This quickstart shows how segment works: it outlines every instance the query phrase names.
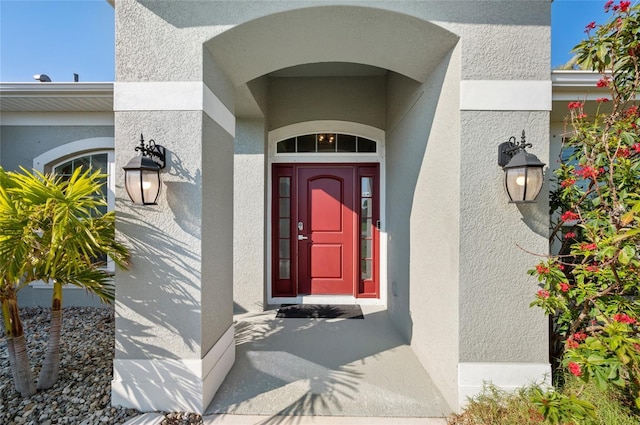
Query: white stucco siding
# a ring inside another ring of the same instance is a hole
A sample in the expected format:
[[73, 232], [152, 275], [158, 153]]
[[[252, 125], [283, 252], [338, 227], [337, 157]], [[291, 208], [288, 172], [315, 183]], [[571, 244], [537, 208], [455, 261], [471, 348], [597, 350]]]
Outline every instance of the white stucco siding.
[[385, 94], [386, 80], [384, 76], [374, 77], [337, 77], [321, 78], [317, 77], [301, 78], [269, 78], [269, 115], [268, 126], [270, 130], [301, 122], [320, 120], [337, 120], [364, 124], [379, 128], [384, 128], [385, 122]]
[[[343, 61], [369, 64], [390, 69], [422, 81], [455, 42], [456, 35], [464, 39], [467, 47], [462, 55], [462, 79], [543, 79], [548, 75], [550, 58], [541, 49], [549, 42], [550, 4], [547, 0], [533, 1], [423, 1], [419, 2], [377, 1], [364, 6], [360, 1], [335, 2], [327, 1], [242, 2], [247, 7], [238, 7], [237, 2], [217, 1], [191, 3], [188, 8], [173, 2], [138, 2], [123, 0], [116, 3], [117, 57], [137, 57], [137, 61], [116, 61], [117, 81], [194, 81], [216, 79], [214, 75], [203, 77], [203, 70], [210, 66], [191, 66], [184, 58], [189, 58], [200, 64], [216, 61], [235, 85], [240, 85], [269, 72], [288, 66], [325, 61]], [[353, 51], [344, 40], [364, 41], [376, 48]], [[429, 54], [403, 56], [405, 52], [429, 49]], [[235, 27], [246, 23], [252, 27], [234, 33]], [[212, 57], [203, 51], [202, 44], [212, 39], [207, 45]], [[437, 25], [447, 30], [434, 31]], [[129, 21], [137, 25], [119, 25]], [[153, 42], [147, 37], [153, 33]]]
[[496, 145], [513, 135], [518, 136], [523, 128], [527, 131], [527, 140], [534, 145], [529, 151], [548, 164], [548, 112], [531, 112], [463, 111], [461, 116], [462, 132], [461, 138], [460, 279], [460, 362], [525, 362], [548, 363], [547, 320], [540, 310], [528, 307], [537, 289], [534, 279], [525, 273], [534, 266], [538, 259], [530, 253], [548, 254], [548, 200], [544, 189], [537, 203], [517, 206], [509, 203], [503, 187], [504, 174], [496, 161]]
[[[464, 41], [464, 48], [462, 56], [461, 76], [463, 80], [550, 80], [550, 56], [547, 51], [550, 45], [550, 2], [540, 2], [512, 1], [507, 3], [518, 4], [518, 9], [524, 9], [519, 13], [526, 14], [525, 9], [532, 13], [532, 18], [529, 25], [519, 25], [479, 21], [470, 24], [454, 25], [451, 29], [461, 36]], [[502, 8], [506, 2], [486, 2], [493, 3]], [[500, 15], [513, 17], [515, 15], [506, 15], [506, 11], [500, 11]]]
[[201, 332], [202, 251], [201, 247], [202, 205], [201, 193], [202, 189], [202, 111], [141, 111], [141, 112], [116, 112], [116, 182], [125, 181], [122, 166], [139, 153], [133, 151], [141, 131], [147, 140], [152, 139], [166, 148], [169, 154], [166, 169], [162, 172], [163, 186], [158, 206], [132, 206], [122, 183], [116, 186], [117, 230], [131, 249], [131, 269], [124, 271], [116, 270], [116, 358], [163, 358], [169, 353], [180, 358], [200, 358], [202, 341]]
[[[201, 153], [196, 150], [195, 155], [200, 154], [202, 162], [202, 176], [199, 182], [197, 174], [193, 183], [202, 199], [201, 223], [199, 228], [201, 235], [200, 241], [202, 249], [201, 266], [202, 270], [200, 318], [202, 348], [201, 355], [208, 353], [229, 327], [233, 327], [232, 319], [233, 311], [233, 241], [235, 230], [233, 225], [234, 209], [234, 137], [207, 115], [203, 112]], [[192, 201], [185, 199], [184, 210], [192, 209]]]
[[[262, 75], [280, 69], [301, 64], [323, 62], [350, 62], [376, 66], [401, 73], [422, 82], [456, 40], [456, 36], [424, 20], [374, 7], [330, 6], [322, 1], [322, 7], [308, 7], [271, 15], [251, 21], [225, 32], [207, 42], [207, 47], [217, 62], [237, 86]], [[418, 55], [412, 53], [426, 50], [428, 54]], [[243, 51], [244, 55], [237, 55], [236, 51]]]
[[[171, 151], [172, 168], [167, 171], [167, 191], [158, 205], [138, 214], [125, 202], [118, 208], [126, 217], [118, 225], [134, 242], [137, 262], [129, 273], [118, 276], [118, 361], [154, 358], [204, 359], [211, 351], [228, 353], [221, 338], [229, 332], [233, 270], [247, 260], [241, 279], [257, 279], [266, 258], [229, 254], [268, 245], [268, 231], [244, 228], [254, 220], [266, 220], [265, 205], [255, 195], [270, 191], [263, 154], [265, 131], [315, 120], [337, 120], [354, 122], [386, 130], [386, 203], [388, 311], [454, 409], [458, 406], [463, 384], [475, 385], [469, 374], [486, 369], [457, 367], [466, 364], [510, 363], [514, 383], [530, 371], [545, 368], [547, 328], [543, 315], [527, 306], [534, 290], [526, 273], [534, 259], [515, 247], [516, 243], [538, 253], [546, 250], [547, 200], [521, 207], [507, 204], [502, 185], [503, 172], [496, 164], [496, 145], [524, 129], [542, 161], [548, 160], [548, 98], [519, 100], [517, 87], [549, 87], [549, 1], [359, 1], [201, 2], [139, 2], [124, 0], [116, 2], [117, 51], [116, 136], [118, 152], [133, 148], [126, 142], [141, 130]], [[385, 78], [273, 78], [265, 75], [287, 67], [320, 62], [345, 62], [375, 66], [389, 72]], [[154, 99], [153, 84], [161, 83], [199, 89], [184, 92], [184, 97]], [[119, 109], [119, 84], [148, 84], [141, 95], [131, 97], [129, 107]], [[265, 299], [254, 282], [238, 294], [249, 307]], [[510, 98], [485, 89], [496, 81], [508, 81]], [[257, 183], [241, 194], [233, 195], [233, 186]], [[482, 89], [473, 101], [470, 89]], [[243, 103], [239, 121], [235, 103]], [[536, 364], [535, 368], [519, 368], [518, 364]], [[205, 171], [205, 160], [217, 166]], [[151, 231], [161, 229], [162, 240]], [[170, 308], [178, 299], [181, 309]], [[234, 221], [233, 208], [240, 213]]]
[[233, 271], [234, 275], [233, 298], [237, 311], [263, 311], [266, 305], [265, 300], [266, 284], [265, 276], [267, 268], [265, 249], [271, 238], [265, 233], [266, 225], [265, 191], [269, 190], [266, 185], [265, 155], [266, 139], [264, 119], [238, 120], [234, 152], [234, 189], [234, 228]]
[[458, 323], [459, 209], [459, 76], [460, 56], [457, 50], [446, 57], [424, 85], [418, 85], [402, 76], [390, 75], [388, 89], [390, 130], [388, 136], [388, 201], [387, 205], [389, 246], [388, 277], [390, 284], [388, 307], [391, 317], [410, 342], [419, 359], [451, 406], [457, 406]]

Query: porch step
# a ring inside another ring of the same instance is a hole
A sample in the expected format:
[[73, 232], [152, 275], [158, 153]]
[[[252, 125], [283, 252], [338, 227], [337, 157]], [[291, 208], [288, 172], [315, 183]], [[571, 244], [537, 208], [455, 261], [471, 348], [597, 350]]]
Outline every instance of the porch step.
[[384, 418], [378, 417], [348, 417], [326, 416], [270, 416], [221, 414], [203, 417], [203, 425], [210, 425], [303, 425], [446, 425], [446, 420], [443, 418], [410, 418], [388, 417]]

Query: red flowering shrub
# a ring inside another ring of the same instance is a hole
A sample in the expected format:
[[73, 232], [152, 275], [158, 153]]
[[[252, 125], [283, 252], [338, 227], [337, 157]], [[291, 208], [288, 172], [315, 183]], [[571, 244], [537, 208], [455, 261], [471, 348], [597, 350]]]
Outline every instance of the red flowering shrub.
[[586, 251], [592, 251], [597, 249], [597, 245], [594, 243], [581, 243], [580, 245], [580, 249]]
[[608, 0], [605, 4], [604, 6], [605, 12], [609, 12], [609, 11], [611, 7], [615, 2], [614, 0]]
[[581, 376], [582, 372], [581, 370], [581, 366], [577, 363], [573, 362], [569, 362], [568, 364], [568, 368], [571, 373], [576, 376]]
[[564, 179], [561, 183], [561, 187], [565, 188], [574, 185], [576, 182], [576, 180], [572, 178], [566, 178], [568, 179]]
[[544, 299], [545, 299], [549, 298], [550, 294], [550, 292], [542, 289], [538, 291], [538, 297]]
[[549, 268], [544, 266], [545, 265], [539, 264], [536, 266], [536, 270], [538, 274], [545, 274], [549, 272]]
[[567, 211], [562, 214], [561, 219], [564, 222], [568, 221], [577, 220], [579, 217], [579, 215], [571, 211]]
[[587, 334], [582, 332], [579, 332], [572, 335], [572, 338], [577, 341], [582, 341], [586, 340], [587, 336]]
[[584, 166], [580, 168], [579, 168], [574, 171], [575, 174], [583, 179], [596, 179], [600, 174], [604, 172], [603, 168], [598, 169], [591, 166]]
[[571, 109], [577, 109], [583, 107], [583, 103], [579, 102], [571, 102], [568, 104], [568, 108]]
[[551, 193], [552, 225], [552, 240], [557, 240], [558, 254], [541, 262], [528, 272], [537, 277], [539, 284], [537, 295], [531, 304], [540, 307], [553, 319], [556, 344], [556, 363], [584, 381], [593, 380], [602, 390], [611, 385], [620, 387], [640, 410], [640, 133], [640, 112], [637, 100], [640, 96], [640, 3], [608, 1], [604, 10], [614, 13], [608, 23], [601, 25], [587, 24], [588, 38], [575, 47], [580, 64], [601, 74], [596, 87], [608, 89], [609, 94], [595, 101], [595, 114], [584, 115], [584, 102], [569, 102], [570, 135], [563, 144], [570, 157], [555, 171], [558, 187]]
[[631, 324], [636, 323], [636, 319], [633, 318], [624, 313], [618, 313], [613, 316], [613, 320], [620, 323]]
[[569, 337], [566, 342], [566, 348], [569, 349], [574, 349], [579, 347], [579, 342], [577, 342], [574, 338], [570, 337]]

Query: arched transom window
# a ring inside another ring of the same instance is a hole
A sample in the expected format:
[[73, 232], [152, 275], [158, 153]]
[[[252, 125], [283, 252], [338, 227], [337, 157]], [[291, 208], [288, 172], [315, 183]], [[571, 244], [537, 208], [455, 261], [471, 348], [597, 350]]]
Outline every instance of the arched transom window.
[[353, 135], [337, 133], [312, 133], [298, 136], [279, 141], [277, 144], [277, 153], [320, 153], [324, 154], [331, 153], [377, 153], [377, 142], [366, 138]]

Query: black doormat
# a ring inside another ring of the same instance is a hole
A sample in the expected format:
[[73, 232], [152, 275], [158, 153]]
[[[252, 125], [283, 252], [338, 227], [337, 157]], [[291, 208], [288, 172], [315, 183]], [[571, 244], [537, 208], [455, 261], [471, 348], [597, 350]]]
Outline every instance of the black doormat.
[[318, 305], [314, 304], [292, 305], [283, 304], [277, 313], [276, 318], [333, 318], [356, 319], [364, 319], [362, 311], [359, 305]]

